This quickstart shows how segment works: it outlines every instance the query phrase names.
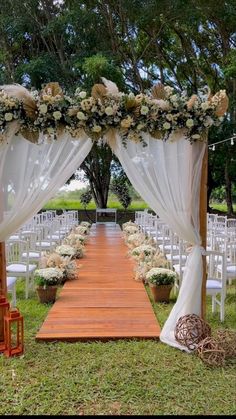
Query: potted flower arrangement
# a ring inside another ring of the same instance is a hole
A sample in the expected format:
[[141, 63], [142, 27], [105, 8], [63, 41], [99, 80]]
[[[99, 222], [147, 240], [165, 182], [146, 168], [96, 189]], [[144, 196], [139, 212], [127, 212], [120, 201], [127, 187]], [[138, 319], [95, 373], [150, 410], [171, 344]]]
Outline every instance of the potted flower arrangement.
[[71, 246], [67, 244], [63, 244], [61, 245], [56, 247], [55, 252], [59, 254], [61, 256], [66, 257], [68, 256], [75, 259], [76, 253], [75, 249]]
[[34, 274], [35, 280], [35, 281], [38, 286], [36, 290], [38, 294], [39, 300], [42, 303], [53, 303], [55, 302], [58, 285], [60, 285], [64, 275], [63, 271], [57, 267], [49, 267], [47, 268], [37, 269]]
[[156, 267], [149, 270], [146, 275], [146, 279], [151, 289], [154, 299], [155, 302], [169, 302], [169, 298], [171, 290], [174, 284], [176, 277], [176, 273], [173, 271], [169, 269], [165, 268], [160, 268]]

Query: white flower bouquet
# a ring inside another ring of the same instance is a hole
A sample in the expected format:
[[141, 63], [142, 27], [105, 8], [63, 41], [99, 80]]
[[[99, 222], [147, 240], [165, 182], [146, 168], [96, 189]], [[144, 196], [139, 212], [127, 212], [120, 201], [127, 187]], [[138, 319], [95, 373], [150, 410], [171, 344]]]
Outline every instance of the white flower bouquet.
[[70, 256], [71, 258], [75, 257], [76, 253], [75, 249], [71, 246], [67, 244], [63, 244], [61, 245], [56, 247], [55, 252], [62, 256]]
[[82, 223], [81, 221], [79, 225], [82, 226], [86, 227], [90, 229], [92, 225], [90, 222], [82, 221]]
[[82, 225], [80, 225], [76, 227], [75, 228], [74, 230], [75, 234], [83, 235], [87, 235], [89, 232], [89, 227]]
[[173, 285], [175, 281], [176, 277], [176, 273], [173, 271], [169, 269], [163, 268], [152, 268], [147, 272], [146, 277], [146, 279], [150, 286], [161, 285]]
[[50, 268], [44, 268], [35, 270], [34, 276], [35, 280], [35, 282], [40, 286], [44, 286], [42, 287], [46, 288], [49, 286], [59, 285], [63, 279], [64, 274], [62, 270], [56, 267], [52, 267]]
[[150, 245], [146, 244], [143, 244], [135, 248], [131, 251], [131, 255], [135, 258], [139, 258], [140, 256], [144, 258], [147, 256], [152, 255], [154, 255], [156, 251], [156, 248]]

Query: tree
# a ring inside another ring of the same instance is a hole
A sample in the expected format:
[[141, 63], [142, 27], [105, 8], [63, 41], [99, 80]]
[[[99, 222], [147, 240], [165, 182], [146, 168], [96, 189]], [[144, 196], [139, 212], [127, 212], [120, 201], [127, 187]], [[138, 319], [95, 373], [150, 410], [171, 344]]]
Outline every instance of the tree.
[[[214, 142], [234, 133], [236, 122], [236, 65], [236, 7], [235, 0], [223, 0], [216, 6], [215, 0], [144, 0], [86, 0], [60, 0], [2, 0], [0, 12], [0, 83], [17, 82], [26, 86], [40, 89], [42, 84], [52, 81], [58, 81], [67, 92], [74, 91], [78, 86], [89, 91], [94, 83], [100, 82], [100, 77], [103, 76], [116, 82], [120, 89], [124, 91], [131, 90], [135, 93], [150, 89], [153, 84], [159, 81], [174, 87], [179, 90], [185, 90], [190, 94], [197, 92], [208, 85], [213, 93], [220, 89], [227, 89], [230, 100], [226, 131], [216, 130], [210, 132], [209, 141]], [[92, 176], [90, 181], [98, 203], [105, 205], [110, 178], [103, 170], [111, 170], [112, 154], [102, 148], [100, 152], [94, 147], [85, 167], [88, 175], [96, 172], [97, 180]], [[209, 157], [209, 166], [211, 170], [209, 191], [221, 183], [223, 177], [227, 193], [228, 211], [232, 209], [231, 189], [234, 182], [234, 160], [224, 147], [225, 152], [222, 165], [225, 169], [224, 175], [218, 176], [217, 159]], [[103, 187], [102, 178], [104, 178], [104, 192], [100, 192]]]

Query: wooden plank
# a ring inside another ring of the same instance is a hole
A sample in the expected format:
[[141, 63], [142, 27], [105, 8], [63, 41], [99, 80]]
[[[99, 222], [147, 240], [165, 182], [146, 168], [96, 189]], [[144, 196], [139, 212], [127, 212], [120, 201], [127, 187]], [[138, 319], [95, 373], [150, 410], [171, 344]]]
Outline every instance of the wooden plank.
[[71, 341], [79, 341], [119, 339], [125, 338], [158, 339], [160, 334], [160, 328], [152, 308], [150, 301], [143, 284], [134, 280], [134, 262], [127, 255], [128, 249], [123, 240], [121, 231], [118, 226], [111, 226], [100, 224], [93, 227], [86, 246], [86, 256], [77, 262], [81, 267], [78, 271], [78, 276], [75, 280], [67, 281], [63, 287], [57, 300], [49, 312], [41, 328], [36, 336], [36, 341], [54, 341], [58, 340]]
[[[201, 180], [200, 193], [200, 206], [199, 210], [200, 228], [200, 234], [202, 242], [202, 246], [206, 249], [207, 241], [207, 191], [208, 169], [208, 144], [206, 139], [206, 147], [203, 159], [202, 166]], [[206, 256], [204, 255], [202, 256], [203, 268], [202, 282], [201, 293], [201, 317], [205, 320], [206, 312], [206, 291], [207, 271]]]

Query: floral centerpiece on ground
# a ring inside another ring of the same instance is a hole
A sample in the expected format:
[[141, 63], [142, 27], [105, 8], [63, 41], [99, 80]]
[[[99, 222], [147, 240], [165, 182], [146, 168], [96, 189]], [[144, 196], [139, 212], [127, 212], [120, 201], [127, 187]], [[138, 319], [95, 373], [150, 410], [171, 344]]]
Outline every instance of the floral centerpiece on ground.
[[176, 273], [173, 271], [169, 269], [163, 268], [152, 268], [147, 272], [146, 277], [146, 279], [150, 287], [155, 302], [164, 302], [168, 303], [169, 301], [170, 293], [176, 279]]
[[79, 225], [81, 226], [84, 226], [90, 229], [92, 225], [91, 223], [86, 221], [82, 221], [82, 223], [81, 221]]
[[56, 247], [55, 252], [62, 256], [66, 257], [67, 256], [72, 257], [70, 258], [75, 258], [76, 254], [76, 250], [70, 245], [66, 244], [62, 244], [62, 245]]
[[145, 283], [147, 283], [146, 276], [147, 273], [151, 268], [158, 267], [170, 269], [170, 263], [165, 257], [158, 249], [154, 255], [151, 254], [143, 258], [143, 256], [140, 261], [139, 259], [137, 265], [135, 269], [135, 279], [137, 280], [141, 280]]
[[81, 258], [83, 257], [85, 253], [85, 249], [83, 244], [81, 241], [80, 236], [72, 233], [65, 239], [63, 240], [64, 244], [69, 245], [73, 247], [76, 253], [75, 254], [75, 258]]
[[62, 256], [55, 252], [49, 253], [45, 252], [41, 258], [40, 263], [40, 268], [44, 268], [55, 267], [60, 269], [63, 273], [63, 279], [62, 283], [69, 279], [73, 279], [76, 277], [77, 271], [77, 270], [80, 266], [77, 265], [75, 261], [71, 260], [71, 256]]
[[75, 234], [84, 235], [90, 234], [89, 233], [89, 227], [84, 225], [80, 225], [74, 228], [74, 230]]
[[169, 269], [165, 268], [155, 267], [156, 268], [152, 268], [146, 273], [146, 278], [150, 286], [161, 285], [173, 285], [175, 281], [176, 277], [176, 273], [173, 271]]
[[71, 233], [67, 236], [65, 240], [68, 240], [66, 241], [72, 243], [81, 242], [79, 243], [84, 244], [86, 241], [86, 236], [84, 235], [79, 234], [74, 232]]
[[139, 227], [136, 225], [127, 225], [123, 230], [124, 237], [125, 236], [127, 237], [128, 235], [135, 234], [139, 232]]
[[145, 240], [145, 234], [141, 233], [133, 233], [135, 234], [130, 234], [126, 239], [126, 243], [129, 248], [132, 249], [141, 245]]
[[139, 259], [143, 259], [147, 256], [152, 255], [154, 255], [156, 251], [156, 248], [148, 244], [143, 244], [135, 248], [131, 251], [131, 256], [133, 256], [136, 260]]
[[55, 267], [51, 267], [49, 268], [43, 268], [35, 270], [34, 276], [36, 284], [40, 286], [41, 287], [46, 288], [51, 286], [60, 285], [62, 280], [63, 280], [63, 271], [59, 268]]

